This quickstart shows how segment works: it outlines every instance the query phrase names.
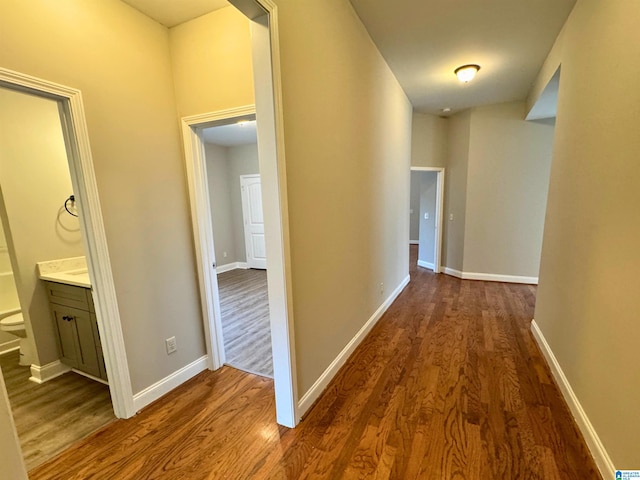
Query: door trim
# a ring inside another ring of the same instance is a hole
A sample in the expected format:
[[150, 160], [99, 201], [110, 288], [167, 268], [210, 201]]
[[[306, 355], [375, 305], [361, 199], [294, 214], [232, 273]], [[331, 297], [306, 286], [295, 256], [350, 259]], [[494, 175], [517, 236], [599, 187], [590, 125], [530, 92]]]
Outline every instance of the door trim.
[[444, 192], [445, 168], [437, 167], [410, 167], [410, 172], [435, 172], [437, 175], [436, 210], [436, 238], [434, 244], [434, 273], [441, 273], [442, 269], [442, 261], [441, 257], [443, 233], [443, 214]]
[[81, 91], [0, 67], [0, 87], [29, 92], [42, 97], [53, 99], [59, 102], [62, 128], [66, 147], [73, 190], [77, 200], [80, 227], [86, 250], [87, 265], [92, 284], [92, 289], [108, 378], [114, 413], [117, 418], [129, 418], [136, 414], [133, 402], [133, 395], [125, 346], [107, 242], [95, 175]]

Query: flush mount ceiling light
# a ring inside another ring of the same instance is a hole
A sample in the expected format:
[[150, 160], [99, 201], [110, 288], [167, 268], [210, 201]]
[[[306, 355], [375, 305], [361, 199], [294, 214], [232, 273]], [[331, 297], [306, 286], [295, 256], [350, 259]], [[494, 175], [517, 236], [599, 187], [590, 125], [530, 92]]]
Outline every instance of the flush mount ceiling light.
[[468, 64], [459, 67], [454, 70], [454, 72], [460, 81], [464, 83], [468, 83], [469, 81], [473, 80], [477, 73], [481, 67], [475, 64]]

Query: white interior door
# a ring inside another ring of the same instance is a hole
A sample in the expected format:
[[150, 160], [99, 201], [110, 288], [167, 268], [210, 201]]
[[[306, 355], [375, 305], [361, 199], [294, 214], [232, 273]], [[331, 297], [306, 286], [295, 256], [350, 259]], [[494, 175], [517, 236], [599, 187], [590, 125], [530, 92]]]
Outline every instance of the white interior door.
[[260, 175], [244, 175], [240, 177], [245, 240], [247, 263], [249, 268], [266, 269], [266, 251], [262, 202], [261, 185]]

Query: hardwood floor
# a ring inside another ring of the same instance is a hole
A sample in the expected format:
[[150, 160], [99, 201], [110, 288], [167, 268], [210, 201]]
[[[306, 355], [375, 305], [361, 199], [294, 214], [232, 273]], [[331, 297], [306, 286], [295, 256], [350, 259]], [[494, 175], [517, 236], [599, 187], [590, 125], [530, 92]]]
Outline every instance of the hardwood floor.
[[40, 385], [28, 380], [30, 373], [29, 367], [18, 366], [19, 352], [15, 351], [0, 356], [0, 364], [6, 384], [11, 406], [25, 461], [28, 470], [34, 468], [74, 443], [115, 419], [112, 408], [108, 387], [71, 372]]
[[600, 479], [594, 463], [528, 329], [535, 301], [535, 286], [464, 281], [411, 266], [412, 281], [371, 332], [298, 427], [292, 430], [275, 425], [273, 381], [226, 367], [216, 372], [204, 372], [129, 420], [115, 422], [32, 472], [32, 479], [357, 479], [509, 480]]
[[224, 344], [227, 364], [248, 372], [273, 378], [273, 371], [266, 270], [252, 269], [236, 269], [218, 275]]

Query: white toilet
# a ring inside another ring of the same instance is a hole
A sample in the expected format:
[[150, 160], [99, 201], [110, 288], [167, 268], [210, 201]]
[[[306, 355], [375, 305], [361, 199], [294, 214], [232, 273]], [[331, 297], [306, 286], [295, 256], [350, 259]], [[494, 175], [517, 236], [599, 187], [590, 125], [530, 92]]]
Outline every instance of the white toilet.
[[19, 312], [0, 319], [0, 331], [4, 331], [12, 334], [20, 338], [20, 365], [29, 367], [30, 363], [23, 353], [29, 347], [25, 347], [26, 343], [26, 333], [23, 316], [21, 312]]

